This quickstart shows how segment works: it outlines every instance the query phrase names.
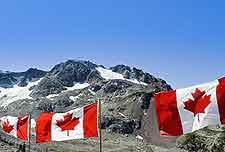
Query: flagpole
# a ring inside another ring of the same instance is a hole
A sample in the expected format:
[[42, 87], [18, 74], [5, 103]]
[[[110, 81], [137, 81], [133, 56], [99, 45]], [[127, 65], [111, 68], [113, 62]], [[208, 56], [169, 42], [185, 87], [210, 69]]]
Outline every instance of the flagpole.
[[101, 124], [101, 102], [102, 101], [98, 100], [98, 111], [99, 115], [98, 113], [99, 117], [98, 115], [98, 121], [99, 135], [99, 152], [102, 152], [102, 137]]
[[31, 152], [31, 115], [29, 112], [28, 121], [28, 125], [29, 123], [28, 130], [28, 152]]

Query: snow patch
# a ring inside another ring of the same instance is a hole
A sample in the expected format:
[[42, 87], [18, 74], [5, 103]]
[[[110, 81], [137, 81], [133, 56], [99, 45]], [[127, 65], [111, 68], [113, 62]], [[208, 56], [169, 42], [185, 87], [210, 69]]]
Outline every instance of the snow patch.
[[91, 84], [87, 83], [75, 83], [73, 87], [66, 87], [68, 91], [69, 90], [74, 90], [79, 89], [83, 89], [89, 86]]
[[136, 139], [143, 140], [144, 138], [142, 136], [138, 135], [137, 134]]
[[123, 113], [119, 112], [119, 113], [122, 117], [126, 118], [126, 117]]
[[88, 89], [91, 94], [93, 95], [97, 94], [95, 92], [90, 89]]
[[118, 79], [124, 80], [134, 83], [144, 85], [149, 85], [143, 82], [141, 82], [136, 79], [125, 79], [122, 74], [121, 74], [114, 72], [111, 70], [100, 67], [97, 67], [96, 70], [100, 73], [101, 77], [102, 77], [107, 80], [111, 80]]
[[112, 70], [105, 69], [101, 67], [97, 67], [96, 69], [99, 73], [100, 71], [100, 74], [104, 79], [109, 80], [116, 79], [120, 79], [124, 80], [124, 79], [123, 75], [112, 71]]
[[59, 96], [59, 94], [51, 94], [47, 96], [46, 97], [46, 98], [51, 100], [53, 98]]
[[133, 83], [139, 84], [147, 86], [149, 84], [136, 80], [138, 79], [124, 79]]
[[31, 99], [33, 98], [28, 95], [31, 93], [31, 90], [28, 89], [33, 86], [38, 84], [41, 80], [40, 78], [38, 81], [33, 82], [29, 82], [27, 86], [25, 87], [20, 87], [16, 85], [13, 86], [13, 88], [0, 88], [0, 107], [5, 107], [9, 105], [11, 103], [17, 100], [26, 99]]
[[80, 95], [76, 96], [72, 96], [68, 97], [73, 101], [76, 101], [80, 96]]

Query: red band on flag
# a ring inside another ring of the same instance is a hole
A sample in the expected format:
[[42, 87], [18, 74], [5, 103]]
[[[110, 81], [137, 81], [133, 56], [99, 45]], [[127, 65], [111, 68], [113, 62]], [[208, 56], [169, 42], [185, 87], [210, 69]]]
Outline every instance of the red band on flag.
[[51, 124], [53, 113], [46, 112], [42, 112], [44, 113], [41, 113], [38, 117], [36, 121], [36, 143], [39, 143], [51, 141], [51, 128], [52, 124]]
[[28, 140], [28, 116], [24, 116], [26, 117], [18, 117], [17, 128], [17, 137], [20, 139], [24, 140]]
[[223, 78], [222, 78], [218, 80], [219, 82], [219, 84], [216, 89], [217, 101], [219, 111], [221, 124], [225, 124], [225, 107], [224, 109], [225, 105], [225, 77]]
[[165, 133], [160, 135], [163, 135], [178, 136], [183, 134], [183, 131], [181, 122], [177, 106], [176, 96], [176, 92], [175, 90], [173, 91], [163, 92], [159, 93], [154, 96], [155, 100], [155, 105], [157, 116], [159, 131]]
[[97, 122], [98, 118], [97, 119], [98, 115], [97, 106], [99, 104], [95, 103], [90, 105], [89, 105], [85, 107], [84, 108], [84, 118], [83, 122], [84, 132], [84, 138], [93, 137], [98, 137], [98, 120]]

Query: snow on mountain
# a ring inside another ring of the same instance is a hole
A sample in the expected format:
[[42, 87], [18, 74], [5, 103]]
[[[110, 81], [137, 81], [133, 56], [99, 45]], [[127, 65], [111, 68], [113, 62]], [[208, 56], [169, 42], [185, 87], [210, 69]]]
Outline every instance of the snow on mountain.
[[102, 77], [107, 80], [120, 79], [124, 80], [124, 79], [123, 75], [112, 71], [113, 70], [109, 70], [101, 67], [97, 67], [96, 70], [100, 73], [101, 77]]
[[93, 95], [97, 94], [95, 92], [90, 89], [88, 89], [91, 94]]
[[31, 93], [31, 90], [28, 89], [33, 86], [38, 84], [39, 83], [41, 79], [37, 80], [39, 81], [29, 82], [28, 85], [25, 87], [20, 87], [16, 85], [15, 85], [11, 88], [0, 88], [0, 107], [5, 107], [11, 103], [17, 100], [24, 99], [31, 99], [33, 98], [28, 95]]
[[73, 87], [66, 87], [68, 92], [68, 90], [70, 90], [83, 89], [89, 86], [91, 84], [87, 83], [75, 83]]
[[81, 95], [77, 95], [79, 96], [72, 96], [68, 97], [73, 101], [76, 101]]
[[96, 70], [100, 73], [101, 77], [102, 77], [107, 80], [111, 80], [118, 79], [124, 80], [134, 83], [138, 84], [147, 85], [146, 83], [138, 81], [137, 79], [125, 79], [122, 74], [117, 73], [112, 71], [113, 70], [106, 69], [101, 67], [97, 67]]
[[[91, 84], [85, 83], [75, 83], [73, 87], [66, 87], [67, 90], [61, 92], [65, 92], [74, 90], [78, 90], [83, 89], [89, 86]], [[51, 100], [55, 97], [59, 96], [59, 94], [51, 94], [45, 97], [49, 99]], [[71, 100], [73, 100], [72, 98]]]
[[149, 85], [148, 84], [137, 80], [138, 79], [124, 79], [133, 83], [145, 85]]
[[0, 70], [0, 73], [6, 74], [11, 72], [10, 71], [6, 71]]
[[52, 99], [55, 97], [59, 96], [59, 94], [51, 94], [47, 96], [46, 97], [46, 98], [51, 100]]

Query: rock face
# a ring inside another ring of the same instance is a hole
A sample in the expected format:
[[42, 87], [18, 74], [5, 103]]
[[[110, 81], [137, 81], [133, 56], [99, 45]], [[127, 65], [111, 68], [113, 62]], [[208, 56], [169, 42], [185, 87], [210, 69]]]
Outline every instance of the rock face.
[[122, 65], [118, 65], [116, 66], [110, 68], [110, 69], [115, 72], [122, 74], [123, 74], [124, 78], [131, 79], [136, 79], [145, 83], [150, 84], [158, 84], [159, 86], [163, 86], [163, 84], [165, 88], [166, 86], [168, 90], [172, 88], [163, 80], [162, 79], [158, 79], [148, 73], [144, 72], [140, 69], [134, 68], [136, 67], [131, 68], [128, 66]]
[[74, 82], [80, 82], [82, 83], [86, 81], [88, 77], [88, 76], [92, 70], [96, 67], [96, 65], [88, 61], [84, 61], [80, 62], [81, 61], [68, 60], [67, 62], [56, 65], [49, 73], [50, 75], [54, 75], [57, 80], [61, 81], [62, 85], [69, 87], [72, 87], [74, 84]]
[[45, 76], [47, 72], [45, 71], [40, 70], [32, 68], [31, 68], [24, 72], [12, 72], [0, 73], [0, 87], [7, 88], [12, 88], [14, 84], [15, 85], [17, 84], [18, 86], [23, 87], [27, 86], [28, 82], [33, 81], [31, 80], [36, 80], [40, 78]]
[[16, 79], [11, 75], [7, 73], [8, 74], [2, 73], [0, 73], [0, 86], [4, 88], [12, 87], [13, 85], [17, 80], [18, 79]]
[[177, 147], [183, 149], [190, 151], [199, 152], [224, 152], [225, 150], [225, 141], [224, 126], [216, 126], [218, 127], [212, 126], [208, 126], [210, 127], [205, 127], [205, 128], [200, 130], [193, 133], [187, 134], [180, 137], [177, 141]]
[[96, 70], [97, 69], [94, 68], [98, 66], [88, 61], [81, 61], [69, 60], [64, 63], [57, 64], [57, 65], [53, 67], [53, 69], [49, 71], [47, 75], [41, 81], [37, 86], [33, 88], [33, 90], [31, 94], [31, 96], [36, 97], [40, 97], [47, 96], [50, 94], [57, 94], [66, 89], [64, 88], [66, 87], [70, 87], [74, 86], [75, 83], [82, 83], [86, 82], [91, 83], [95, 83], [102, 80], [102, 78]]
[[61, 91], [66, 89], [64, 87], [61, 82], [62, 81], [60, 81], [53, 76], [47, 76], [43, 78], [39, 83], [39, 84], [32, 89], [33, 90], [31, 94], [30, 95], [34, 97], [39, 96], [44, 97], [49, 95], [50, 94], [57, 94], [61, 92]]

